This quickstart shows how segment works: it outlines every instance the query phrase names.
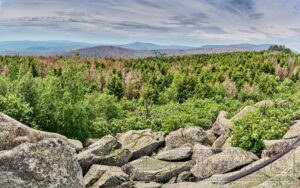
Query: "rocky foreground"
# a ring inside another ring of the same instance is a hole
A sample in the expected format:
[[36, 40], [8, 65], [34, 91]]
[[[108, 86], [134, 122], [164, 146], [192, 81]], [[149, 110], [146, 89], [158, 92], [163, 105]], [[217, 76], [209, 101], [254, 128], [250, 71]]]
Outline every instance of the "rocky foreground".
[[265, 140], [266, 148], [260, 157], [241, 148], [231, 147], [229, 135], [232, 122], [257, 106], [271, 101], [265, 101], [252, 106], [248, 106], [231, 119], [226, 118], [227, 112], [221, 112], [211, 129], [205, 131], [199, 127], [185, 127], [172, 132], [166, 136], [161, 132], [153, 132], [149, 130], [134, 130], [115, 136], [106, 136], [101, 139], [89, 139], [84, 148], [80, 141], [68, 139], [62, 135], [34, 130], [1, 113], [0, 114], [0, 187], [10, 188], [25, 187], [67, 187], [74, 188], [91, 187], [112, 188], [116, 187], [125, 188], [212, 188], [259, 187], [263, 188], [272, 187], [292, 187], [299, 181], [300, 167], [300, 144], [296, 145], [293, 150], [274, 162], [251, 174], [236, 181], [226, 184], [222, 184], [223, 179], [250, 168], [288, 148], [300, 134], [300, 121], [295, 121], [295, 123], [281, 140]]

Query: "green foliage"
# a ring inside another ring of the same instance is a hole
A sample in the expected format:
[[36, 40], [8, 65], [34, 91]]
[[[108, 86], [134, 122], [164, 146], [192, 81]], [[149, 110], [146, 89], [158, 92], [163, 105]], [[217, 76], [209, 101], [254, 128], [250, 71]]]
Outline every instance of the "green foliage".
[[287, 132], [291, 118], [292, 118], [295, 111], [300, 110], [299, 105], [299, 101], [295, 103], [295, 101], [287, 101], [289, 102], [284, 102], [270, 106], [262, 106], [253, 112], [249, 112], [244, 116], [234, 122], [233, 131], [231, 132], [232, 142], [233, 145], [255, 153], [260, 153], [264, 148], [263, 140], [279, 139]]
[[118, 124], [121, 125], [121, 131], [124, 132], [130, 130], [143, 129], [150, 128], [156, 131], [163, 131], [167, 133], [182, 127], [189, 126], [197, 126], [201, 127], [205, 129], [209, 128], [216, 119], [216, 118], [220, 110], [225, 110], [233, 113], [229, 114], [231, 115], [235, 114], [238, 109], [250, 103], [241, 104], [239, 101], [221, 97], [217, 99], [208, 99], [188, 100], [181, 104], [179, 103], [170, 102], [165, 105], [154, 105], [148, 108], [148, 112], [145, 107], [137, 105], [133, 103], [126, 104], [126, 110], [127, 112], [125, 118], [121, 120]]
[[23, 98], [18, 96], [15, 94], [8, 94], [5, 96], [0, 95], [0, 106], [1, 112], [2, 112], [10, 116], [15, 118], [15, 119], [25, 123], [28, 124], [32, 124], [32, 109], [29, 105], [29, 104], [25, 102]]
[[280, 51], [287, 53], [291, 53], [292, 51], [288, 48], [287, 48], [283, 45], [273, 45], [271, 46], [270, 46], [268, 50], [271, 51], [277, 51], [282, 52]]
[[73, 57], [77, 57], [76, 58], [80, 57], [80, 52], [77, 50], [76, 49], [73, 53]]
[[[0, 111], [7, 114], [28, 125], [38, 129], [62, 134], [68, 137], [84, 141], [91, 137], [99, 138], [108, 134], [112, 135], [133, 129], [143, 129], [150, 128], [156, 131], [163, 131], [167, 133], [179, 128], [187, 126], [198, 126], [207, 129], [213, 124], [220, 110], [227, 110], [232, 117], [241, 108], [263, 99], [288, 99], [288, 105], [295, 104], [289, 107], [280, 106], [270, 107], [264, 112], [259, 110], [236, 122], [233, 136], [236, 144], [248, 150], [258, 152], [263, 148], [261, 139], [276, 138], [282, 136], [289, 122], [288, 118], [296, 118], [299, 114], [294, 106], [299, 104], [294, 96], [300, 91], [300, 56], [292, 53], [275, 53], [267, 51], [261, 52], [244, 52], [165, 57], [152, 57], [141, 59], [90, 59], [80, 58], [78, 52], [74, 53], [75, 58], [55, 57], [38, 57], [0, 56]], [[294, 109], [290, 112], [293, 116], [287, 115], [288, 109]], [[262, 133], [257, 133], [260, 128]], [[273, 132], [267, 132], [273, 128]]]
[[111, 78], [108, 84], [107, 83], [107, 88], [109, 92], [109, 94], [117, 96], [119, 100], [125, 95], [125, 89], [122, 81], [119, 75], [115, 74], [111, 77]]

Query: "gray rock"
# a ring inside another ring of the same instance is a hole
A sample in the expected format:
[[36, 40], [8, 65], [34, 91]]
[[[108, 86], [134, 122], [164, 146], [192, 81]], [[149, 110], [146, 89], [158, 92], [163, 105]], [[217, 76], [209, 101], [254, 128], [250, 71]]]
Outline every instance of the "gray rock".
[[285, 134], [283, 138], [285, 139], [289, 139], [299, 137], [300, 135], [300, 120], [294, 122], [297, 122], [292, 126], [290, 127], [289, 131]]
[[[68, 139], [64, 136], [55, 133], [51, 133], [43, 131], [39, 131], [31, 128], [19, 122], [4, 114], [0, 112], [0, 151], [3, 150], [9, 150], [23, 143], [29, 142], [30, 143], [36, 143], [44, 139], [49, 138], [57, 138], [66, 142], [70, 144], [71, 147], [74, 147], [73, 142]], [[78, 149], [77, 146], [75, 146], [75, 149]]]
[[162, 132], [152, 132], [152, 130], [148, 129], [144, 130], [132, 130], [118, 136], [118, 140], [122, 145], [122, 149], [129, 149], [133, 154], [131, 159], [135, 159], [139, 158], [143, 156], [149, 156], [160, 146], [164, 143], [164, 133]]
[[135, 181], [133, 182], [126, 182], [121, 185], [120, 188], [159, 188], [162, 186], [158, 183], [154, 182], [141, 182]]
[[119, 186], [123, 183], [129, 180], [129, 179], [128, 175], [123, 172], [120, 167], [111, 166], [97, 165], [93, 165], [85, 176], [84, 179], [84, 183], [87, 187], [104, 188], [109, 188]]
[[229, 129], [232, 129], [233, 123], [231, 120], [224, 118], [220, 118], [215, 121], [223, 125]]
[[242, 117], [248, 113], [253, 111], [258, 107], [264, 105], [271, 105], [275, 104], [271, 101], [269, 100], [266, 100], [259, 102], [253, 105], [244, 107], [244, 108], [240, 111], [234, 116], [230, 119], [227, 119], [227, 117], [228, 113], [224, 111], [221, 111], [218, 116], [216, 120], [216, 122], [218, 122], [225, 126], [226, 127], [230, 129], [232, 129], [233, 123], [236, 120]]
[[[221, 125], [226, 127], [228, 129], [232, 127], [232, 122], [228, 119], [227, 118], [228, 112], [224, 111], [220, 111], [218, 116], [217, 117], [216, 122], [221, 124]], [[217, 135], [222, 135], [218, 133], [217, 133]], [[218, 125], [218, 124], [216, 125], [214, 125], [218, 127]]]
[[193, 126], [188, 127], [182, 128], [172, 132], [167, 136], [165, 140], [166, 144], [166, 148], [170, 149], [177, 148], [178, 148], [187, 143], [193, 144], [194, 145], [198, 143], [205, 143], [203, 142], [207, 139], [207, 135], [206, 133], [202, 128]]
[[132, 181], [127, 181], [129, 182], [125, 182], [118, 187], [120, 188], [137, 188], [134, 186], [134, 182]]
[[201, 163], [201, 162], [215, 154], [215, 151], [211, 148], [200, 144], [196, 144], [193, 149], [193, 154], [192, 159], [197, 163]]
[[82, 151], [83, 149], [83, 145], [79, 140], [69, 139], [68, 140], [68, 141], [71, 145], [74, 149], [75, 148], [77, 153]]
[[185, 171], [189, 171], [191, 167], [195, 164], [193, 161], [183, 162], [170, 162], [158, 160], [146, 156], [141, 158], [126, 164], [126, 165], [122, 166], [123, 171], [130, 175], [131, 178], [136, 181], [151, 181], [160, 182], [164, 183], [169, 181], [172, 177], [177, 177], [181, 172]]
[[[271, 164], [266, 166], [251, 174], [231, 183], [227, 184], [226, 183], [226, 187], [231, 188], [243, 187], [268, 188], [278, 187], [283, 188], [288, 188], [293, 187], [299, 182], [298, 177], [300, 173], [300, 147], [297, 147], [297, 149], [291, 151], [277, 160]], [[246, 169], [248, 169], [258, 164], [263, 161], [269, 158], [263, 158], [245, 167], [239, 171], [226, 174], [227, 177], [233, 175]]]
[[[282, 139], [280, 140], [264, 140], [265, 150], [263, 150], [262, 155], [262, 157], [272, 157], [284, 150], [288, 147], [294, 143], [295, 139], [291, 139], [287, 140]], [[300, 143], [298, 144], [299, 146], [300, 144]]]
[[87, 171], [91, 165], [96, 164], [100, 164], [104, 156], [107, 155], [111, 154], [111, 152], [115, 149], [121, 148], [120, 147], [121, 145], [114, 137], [110, 136], [105, 136], [100, 140], [89, 146], [86, 150], [82, 152], [77, 155], [78, 160], [84, 172], [88, 172]]
[[163, 185], [162, 188], [203, 188], [201, 187], [200, 187], [196, 184], [198, 183], [188, 182], [180, 182], [182, 183], [171, 184]]
[[231, 172], [224, 174], [216, 174], [207, 179], [205, 179], [206, 182], [210, 182], [212, 184], [218, 184], [227, 188], [247, 187], [253, 187], [258, 185], [262, 182], [269, 178], [270, 177], [266, 174], [261, 172], [255, 172], [232, 182], [228, 183], [225, 185], [219, 184], [221, 183], [224, 178], [229, 177], [238, 173], [242, 172], [255, 166], [268, 159], [270, 158], [262, 158], [248, 165], [237, 171]]
[[86, 147], [88, 147], [96, 142], [100, 140], [101, 139], [88, 139], [85, 144]]
[[229, 120], [232, 122], [242, 117], [248, 113], [249, 112], [251, 112], [255, 110], [255, 107], [253, 106], [248, 106], [244, 107], [244, 108]]
[[227, 118], [228, 114], [228, 112], [226, 111], [220, 111], [217, 117], [217, 119], [223, 118]]
[[177, 178], [177, 182], [176, 180], [177, 183], [187, 181], [191, 178], [193, 177], [192, 173], [187, 171], [180, 173]]
[[128, 162], [132, 156], [132, 152], [127, 149], [117, 149], [119, 150], [112, 151], [112, 153], [108, 155], [103, 156], [99, 163], [99, 164], [111, 166], [122, 166]]
[[210, 129], [206, 131], [207, 139], [210, 145], [212, 145], [217, 139], [217, 138], [213, 132], [213, 131], [214, 130]]
[[233, 147], [231, 143], [231, 137], [227, 138], [227, 139], [221, 149], [224, 150], [229, 149]]
[[[257, 107], [258, 107], [266, 105], [266, 106], [270, 106], [274, 105], [274, 102], [271, 100], [265, 100], [258, 102], [252, 106]], [[280, 104], [280, 103], [284, 103], [287, 101], [285, 100], [281, 100], [277, 102]]]
[[191, 170], [191, 171], [195, 177], [199, 179], [199, 180], [207, 178], [213, 175], [214, 174], [225, 173], [238, 167], [246, 165], [256, 160], [258, 160], [258, 157], [253, 154], [253, 153], [245, 151], [239, 148], [232, 148], [219, 153], [214, 155], [206, 159], [202, 162], [198, 162]]
[[158, 183], [154, 182], [145, 183], [147, 182], [135, 182], [134, 186], [136, 187], [134, 188], [159, 188], [162, 186]]
[[190, 147], [183, 147], [181, 148], [177, 148], [161, 152], [157, 154], [155, 158], [160, 160], [173, 161], [177, 161], [187, 159], [191, 157], [192, 153], [192, 148]]
[[212, 131], [212, 133], [218, 136], [224, 135], [230, 132], [230, 129], [226, 127], [226, 126], [219, 122], [215, 122], [210, 130]]
[[256, 103], [256, 104], [249, 106], [244, 107], [244, 108], [229, 120], [232, 122], [242, 117], [248, 113], [248, 112], [252, 112], [258, 107], [262, 106], [266, 105], [264, 106], [269, 106], [274, 105], [274, 102], [270, 100], [265, 100], [261, 101]]
[[172, 177], [168, 182], [167, 184], [172, 184], [176, 183], [177, 179], [177, 177]]
[[66, 187], [83, 188], [85, 187], [79, 163], [76, 159], [75, 149], [70, 147], [65, 141], [54, 138], [48, 138], [50, 139], [45, 139], [36, 143], [23, 143], [13, 149], [0, 152], [0, 187], [7, 188], [24, 187]]
[[216, 150], [220, 150], [222, 148], [226, 141], [228, 137], [227, 133], [226, 135], [221, 135], [213, 144], [212, 148]]

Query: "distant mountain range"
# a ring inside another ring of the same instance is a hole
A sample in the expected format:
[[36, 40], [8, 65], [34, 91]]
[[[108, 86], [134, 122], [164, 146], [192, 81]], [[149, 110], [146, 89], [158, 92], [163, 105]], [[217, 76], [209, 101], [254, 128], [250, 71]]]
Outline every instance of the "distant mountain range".
[[151, 43], [135, 42], [133, 43], [121, 45], [118, 45], [118, 47], [120, 47], [135, 50], [153, 50], [170, 49], [190, 49], [195, 47], [187, 46], [171, 45], [159, 45]]
[[93, 46], [95, 46], [95, 44], [85, 43], [81, 42], [61, 41], [3, 41], [5, 42], [0, 42], [0, 54], [35, 54], [39, 55], [39, 54], [43, 55], [43, 54], [47, 55], [47, 54], [56, 52], [72, 50], [76, 49], [85, 48]]
[[0, 54], [5, 55], [31, 55], [58, 56], [60, 55], [65, 56], [72, 56], [75, 50], [79, 50], [81, 57], [102, 57], [125, 58], [140, 58], [154, 56], [161, 56], [184, 55], [194, 54], [213, 53], [231, 52], [240, 51], [259, 51], [268, 49], [271, 44], [263, 44], [259, 45], [249, 44], [218, 45], [207, 45], [200, 47], [183, 46], [173, 45], [159, 45], [151, 43], [136, 42], [128, 44], [120, 45], [105, 45], [88, 43], [65, 41], [8, 41], [6, 42], [0, 42]]

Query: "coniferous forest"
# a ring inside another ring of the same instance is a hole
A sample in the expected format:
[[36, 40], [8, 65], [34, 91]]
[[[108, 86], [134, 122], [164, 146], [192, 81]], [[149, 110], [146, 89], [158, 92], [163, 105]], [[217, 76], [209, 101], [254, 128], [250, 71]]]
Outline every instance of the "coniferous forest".
[[59, 133], [68, 137], [84, 141], [90, 138], [100, 138], [108, 134], [113, 135], [130, 130], [150, 129], [167, 133], [185, 126], [198, 126], [208, 130], [221, 110], [229, 111], [229, 118], [234, 115], [244, 107], [266, 99], [272, 100], [276, 105], [270, 106], [263, 106], [235, 121], [231, 135], [233, 145], [258, 153], [264, 148], [263, 140], [281, 138], [287, 131], [291, 120], [300, 117], [300, 56], [285, 50], [281, 52], [264, 51], [258, 52], [242, 52], [164, 57], [152, 57], [141, 59], [85, 58], [81, 58], [76, 53], [73, 58], [58, 57], [4, 56], [0, 56], [0, 111], [36, 129]]

